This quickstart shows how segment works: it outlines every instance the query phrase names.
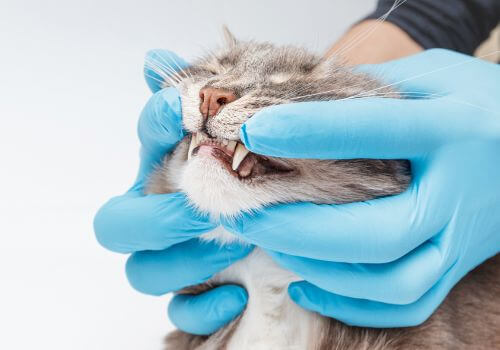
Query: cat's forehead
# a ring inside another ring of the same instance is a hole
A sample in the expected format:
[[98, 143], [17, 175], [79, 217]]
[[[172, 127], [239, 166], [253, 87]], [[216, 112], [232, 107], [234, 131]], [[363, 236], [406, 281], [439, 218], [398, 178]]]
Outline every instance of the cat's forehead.
[[228, 48], [224, 48], [215, 54], [211, 59], [218, 61], [215, 63], [219, 64], [227, 70], [233, 70], [243, 72], [259, 72], [264, 73], [283, 72], [306, 73], [314, 68], [318, 61], [317, 57], [308, 53], [306, 50], [294, 47], [277, 47], [271, 44], [263, 43], [244, 42]]

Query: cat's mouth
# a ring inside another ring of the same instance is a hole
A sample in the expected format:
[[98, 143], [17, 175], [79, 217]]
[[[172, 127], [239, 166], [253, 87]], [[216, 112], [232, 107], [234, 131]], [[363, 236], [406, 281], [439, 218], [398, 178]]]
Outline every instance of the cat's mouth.
[[188, 161], [193, 157], [205, 156], [215, 158], [227, 169], [229, 173], [241, 179], [247, 179], [259, 176], [265, 176], [290, 173], [294, 171], [292, 167], [284, 161], [279, 159], [267, 157], [250, 152], [242, 143], [232, 140], [210, 138], [202, 132], [192, 133], [188, 154]]

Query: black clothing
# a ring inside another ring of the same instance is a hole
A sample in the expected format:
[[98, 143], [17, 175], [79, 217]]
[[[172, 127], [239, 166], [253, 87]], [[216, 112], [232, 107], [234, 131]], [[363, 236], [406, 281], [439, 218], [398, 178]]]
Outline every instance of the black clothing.
[[[472, 54], [481, 43], [488, 38], [489, 33], [493, 30], [500, 21], [500, 0], [408, 0], [389, 15], [387, 21], [392, 22], [403, 30], [425, 49], [436, 48], [444, 48], [468, 54]], [[385, 14], [394, 4], [396, 0], [379, 0], [376, 10], [366, 18], [375, 19]]]

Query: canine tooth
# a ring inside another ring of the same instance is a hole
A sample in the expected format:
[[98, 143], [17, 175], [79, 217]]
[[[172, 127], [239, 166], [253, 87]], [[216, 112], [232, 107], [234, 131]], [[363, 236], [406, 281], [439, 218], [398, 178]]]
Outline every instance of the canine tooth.
[[228, 145], [228, 140], [227, 139], [223, 139], [222, 142], [223, 145], [226, 146]]
[[232, 164], [232, 169], [236, 171], [241, 163], [250, 151], [243, 145], [244, 144], [238, 143], [234, 152]]
[[200, 134], [201, 133], [194, 133], [192, 135], [188, 151], [188, 160], [190, 160], [191, 159], [193, 150], [201, 143], [202, 137]]
[[231, 151], [232, 152], [234, 152], [236, 147], [237, 143], [236, 141], [232, 141], [232, 140], [228, 142], [227, 149]]
[[192, 155], [192, 152], [195, 147], [196, 143], [196, 134], [193, 134], [191, 138], [191, 139], [188, 151], [188, 160], [190, 160]]

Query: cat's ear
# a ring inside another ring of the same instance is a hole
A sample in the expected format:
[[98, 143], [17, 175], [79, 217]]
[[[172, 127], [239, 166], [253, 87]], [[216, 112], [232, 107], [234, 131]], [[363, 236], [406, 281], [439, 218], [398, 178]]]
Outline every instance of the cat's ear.
[[224, 41], [227, 46], [231, 48], [232, 47], [236, 46], [238, 43], [237, 39], [235, 37], [231, 32], [226, 25], [223, 25], [222, 29], [223, 33]]

